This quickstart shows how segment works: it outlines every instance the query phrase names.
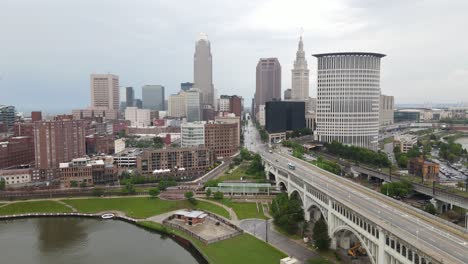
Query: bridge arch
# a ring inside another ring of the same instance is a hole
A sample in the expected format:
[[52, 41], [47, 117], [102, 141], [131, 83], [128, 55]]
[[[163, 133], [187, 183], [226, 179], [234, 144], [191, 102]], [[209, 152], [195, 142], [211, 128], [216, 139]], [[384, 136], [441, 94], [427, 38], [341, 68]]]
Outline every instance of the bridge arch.
[[277, 182], [277, 186], [280, 187], [280, 191], [282, 192], [286, 192], [288, 191], [287, 186], [288, 185], [284, 182], [282, 181], [278, 181], [280, 182]]
[[305, 213], [309, 214], [309, 220], [313, 222], [315, 222], [321, 218], [319, 217], [323, 217], [325, 220], [326, 222], [328, 219], [328, 215], [326, 211], [324, 211], [323, 207], [312, 201], [313, 202], [309, 202], [309, 204], [306, 208]]
[[[359, 241], [360, 245], [365, 249], [366, 253], [372, 264], [376, 264], [375, 256], [372, 253], [365, 242], [356, 230], [347, 225], [342, 225], [335, 227], [333, 231], [331, 232], [332, 236], [332, 243], [336, 243], [336, 238], [341, 234], [338, 233], [343, 232], [349, 232], [355, 236]], [[336, 246], [336, 244], [335, 245], [332, 246]]]
[[304, 206], [305, 208], [305, 203], [304, 198], [301, 194], [301, 192], [294, 188], [291, 188], [290, 198], [297, 198], [301, 203], [303, 208]]
[[267, 176], [268, 176], [268, 180], [272, 183], [275, 183], [276, 181], [276, 175], [270, 170], [269, 169]]

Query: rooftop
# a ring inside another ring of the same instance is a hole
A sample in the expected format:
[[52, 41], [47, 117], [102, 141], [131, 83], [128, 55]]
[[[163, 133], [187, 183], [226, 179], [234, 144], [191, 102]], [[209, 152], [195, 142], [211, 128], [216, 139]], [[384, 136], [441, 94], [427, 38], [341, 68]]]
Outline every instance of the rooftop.
[[185, 217], [192, 218], [204, 218], [208, 215], [205, 212], [201, 211], [196, 211], [198, 210], [192, 211], [184, 210], [180, 210], [174, 213], [177, 215], [181, 215]]
[[373, 56], [381, 58], [386, 56], [385, 54], [368, 52], [337, 52], [333, 53], [329, 53], [313, 54], [312, 56], [319, 58], [321, 57], [334, 56]]

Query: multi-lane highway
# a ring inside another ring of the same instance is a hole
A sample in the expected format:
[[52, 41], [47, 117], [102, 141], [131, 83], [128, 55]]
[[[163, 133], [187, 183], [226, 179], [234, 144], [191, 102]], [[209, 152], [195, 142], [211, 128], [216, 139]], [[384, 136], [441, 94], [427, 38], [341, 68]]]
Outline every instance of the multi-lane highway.
[[419, 213], [417, 208], [410, 212], [401, 206], [390, 198], [383, 197], [372, 191], [336, 175], [326, 172], [306, 162], [295, 158], [286, 153], [281, 153], [280, 150], [274, 150], [270, 153], [267, 145], [261, 143], [259, 136], [254, 126], [250, 122], [244, 135], [246, 146], [249, 150], [260, 153], [264, 159], [271, 161], [276, 166], [281, 167], [287, 170], [289, 161], [296, 165], [294, 173], [337, 200], [342, 201], [357, 209], [359, 213], [366, 215], [375, 222], [384, 225], [386, 229], [397, 234], [402, 234], [407, 242], [419, 248], [424, 248], [426, 253], [440, 260], [443, 259], [443, 263], [468, 263], [468, 242], [466, 238], [466, 233], [462, 234], [455, 232], [450, 232], [450, 228], [444, 228], [444, 221], [441, 219], [438, 225], [425, 221], [426, 217]]

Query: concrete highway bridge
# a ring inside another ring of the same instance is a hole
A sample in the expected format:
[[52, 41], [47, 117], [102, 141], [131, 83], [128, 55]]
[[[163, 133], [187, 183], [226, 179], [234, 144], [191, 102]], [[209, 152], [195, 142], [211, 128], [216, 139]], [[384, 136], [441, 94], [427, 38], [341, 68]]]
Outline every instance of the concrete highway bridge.
[[[316, 221], [322, 216], [327, 221], [333, 249], [339, 247], [346, 249], [359, 242], [366, 252], [372, 264], [402, 264], [468, 263], [468, 235], [466, 229], [460, 227], [386, 196], [346, 179], [323, 170], [304, 161], [279, 152], [270, 152], [259, 144], [257, 150], [262, 156], [267, 177], [289, 194], [298, 198], [302, 203], [307, 221]], [[293, 163], [296, 169], [290, 169], [287, 163]]]

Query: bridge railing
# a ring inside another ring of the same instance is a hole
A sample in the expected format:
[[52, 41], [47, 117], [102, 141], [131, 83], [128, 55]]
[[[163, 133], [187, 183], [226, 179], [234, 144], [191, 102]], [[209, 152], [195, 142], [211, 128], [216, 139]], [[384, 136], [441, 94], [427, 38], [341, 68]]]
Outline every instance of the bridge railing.
[[[350, 180], [346, 179], [308, 163], [312, 166], [321, 171], [325, 174], [329, 174], [342, 180], [347, 182], [349, 184], [354, 186], [359, 189], [361, 189], [367, 192], [372, 192], [372, 194], [377, 196], [382, 199], [387, 200], [396, 204], [408, 212], [416, 212], [422, 216], [422, 219], [426, 218], [426, 221], [432, 224], [437, 226], [443, 223], [443, 225], [447, 226], [458, 233], [462, 236], [466, 236], [468, 234], [468, 230], [460, 226], [448, 221], [428, 213], [424, 211], [411, 206], [398, 200], [389, 197], [379, 192], [376, 192], [372, 190], [367, 189], [367, 187], [361, 185]], [[271, 161], [265, 158], [267, 160], [274, 166], [279, 167], [284, 169], [283, 167], [279, 166]], [[288, 173], [298, 176], [295, 172], [289, 171]], [[331, 197], [327, 190], [321, 190]], [[314, 181], [304, 180], [311, 184], [313, 184]], [[307, 162], [299, 159], [298, 160], [302, 162]], [[294, 159], [298, 158], [292, 157]]]

